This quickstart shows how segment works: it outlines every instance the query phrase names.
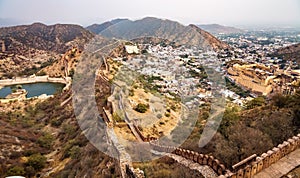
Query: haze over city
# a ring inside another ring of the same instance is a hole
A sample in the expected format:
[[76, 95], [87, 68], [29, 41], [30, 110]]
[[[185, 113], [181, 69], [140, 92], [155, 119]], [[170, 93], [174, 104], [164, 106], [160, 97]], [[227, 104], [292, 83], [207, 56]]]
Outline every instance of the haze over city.
[[216, 23], [224, 25], [239, 26], [237, 27], [261, 26], [265, 27], [270, 26], [293, 27], [300, 27], [299, 18], [300, 2], [297, 0], [242, 0], [190, 0], [183, 1], [177, 0], [166, 0], [162, 1], [156, 0], [142, 0], [144, 1], [134, 0], [125, 1], [119, 0], [104, 1], [92, 0], [83, 1], [75, 0], [66, 0], [62, 1], [58, 0], [47, 1], [31, 0], [0, 0], [0, 19], [1, 25], [29, 24], [35, 22], [40, 22], [48, 24], [63, 23], [73, 23], [85, 26], [95, 23], [99, 23], [116, 18], [122, 18], [139, 19], [148, 16], [152, 16], [160, 18], [165, 18], [178, 21], [184, 24], [209, 24]]

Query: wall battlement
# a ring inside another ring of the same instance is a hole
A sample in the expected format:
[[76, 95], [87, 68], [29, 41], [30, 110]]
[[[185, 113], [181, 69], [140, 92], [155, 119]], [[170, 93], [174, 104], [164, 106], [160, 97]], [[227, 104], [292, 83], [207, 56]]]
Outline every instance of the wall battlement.
[[213, 169], [218, 175], [222, 175], [226, 173], [228, 171], [224, 165], [217, 159], [216, 160], [213, 156], [205, 155], [192, 151], [184, 149], [174, 147], [164, 146], [159, 145], [154, 142], [156, 141], [150, 141], [149, 143], [153, 150], [159, 151], [162, 152], [171, 153], [171, 152], [175, 154], [198, 163], [201, 165], [207, 165]]
[[262, 155], [256, 157], [256, 159], [235, 172], [228, 172], [225, 174], [218, 177], [221, 178], [250, 178], [267, 168], [278, 161], [282, 158], [299, 148], [300, 148], [300, 134], [298, 134], [298, 135], [291, 138], [281, 144], [280, 144], [272, 149], [267, 151], [266, 153], [260, 154]]

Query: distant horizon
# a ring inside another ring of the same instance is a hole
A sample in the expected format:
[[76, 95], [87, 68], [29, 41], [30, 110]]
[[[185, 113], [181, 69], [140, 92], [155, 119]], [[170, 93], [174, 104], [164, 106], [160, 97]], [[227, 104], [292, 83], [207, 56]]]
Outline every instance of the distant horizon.
[[46, 0], [41, 2], [40, 0], [0, 0], [0, 20], [2, 24], [12, 25], [23, 24], [31, 24], [35, 22], [40, 22], [46, 24], [77, 24], [85, 27], [92, 24], [99, 24], [117, 18], [127, 18], [132, 20], [141, 19], [145, 17], [154, 17], [173, 20], [185, 25], [192, 24], [218, 24], [226, 26], [231, 26], [239, 28], [258, 27], [270, 27], [274, 26], [279, 27], [288, 27], [300, 28], [300, 0], [285, 0], [287, 1], [277, 0], [223, 0], [166, 0], [162, 1], [156, 0], [130, 0], [126, 1], [118, 0], [103, 1], [95, 0], [88, 0], [84, 1], [78, 0]]
[[25, 22], [27, 21], [22, 22], [21, 20], [15, 19], [6, 19], [0, 18], [0, 28], [6, 27], [10, 27], [24, 25], [31, 25], [35, 23], [41, 23], [47, 25], [66, 24], [79, 25], [85, 28], [91, 25], [97, 24], [99, 25], [103, 23], [111, 21], [117, 19], [127, 19], [133, 21], [142, 19], [148, 17], [152, 17], [160, 19], [166, 19], [170, 20], [175, 21], [183, 25], [187, 25], [191, 24], [198, 25], [219, 25], [228, 27], [232, 27], [244, 30], [251, 30], [256, 29], [260, 30], [273, 28], [288, 29], [295, 29], [300, 30], [300, 25], [273, 25], [243, 25], [235, 24], [237, 25], [231, 24], [223, 24], [214, 22], [210, 23], [193, 23], [185, 24], [179, 21], [171, 19], [152, 16], [147, 16], [141, 18], [133, 19], [125, 17], [118, 17], [111, 19], [97, 21], [89, 23], [69, 22], [59, 22], [49, 23], [37, 20], [38, 21], [31, 21]]

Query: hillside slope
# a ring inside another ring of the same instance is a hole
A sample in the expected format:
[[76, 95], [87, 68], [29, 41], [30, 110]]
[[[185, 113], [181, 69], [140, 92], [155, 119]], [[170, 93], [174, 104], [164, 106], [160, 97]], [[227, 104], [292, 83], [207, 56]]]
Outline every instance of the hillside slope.
[[274, 56], [281, 57], [285, 59], [286, 60], [296, 61], [299, 65], [300, 63], [300, 43], [298, 44], [297, 44], [289, 46], [282, 48], [281, 48], [278, 50], [273, 54], [271, 55]]
[[298, 134], [300, 130], [300, 90], [294, 95], [283, 96], [279, 94], [275, 95], [268, 99], [261, 98], [257, 98], [247, 103], [245, 108], [240, 108], [234, 105], [229, 104], [225, 111], [218, 131], [213, 138], [205, 147], [201, 148], [195, 143], [199, 142], [200, 133], [202, 133], [204, 128], [201, 122], [208, 118], [210, 107], [201, 109], [200, 119], [196, 126], [194, 131], [182, 146], [184, 148], [199, 152], [203, 154], [210, 154], [212, 155], [224, 163], [228, 168], [246, 158], [254, 154], [260, 155], [276, 146], [289, 138]]
[[52, 98], [44, 101], [32, 100], [28, 100], [24, 103], [18, 102], [4, 104], [0, 104], [0, 177], [4, 177], [8, 176], [17, 175], [28, 177], [52, 177], [56, 178], [65, 177], [88, 177], [92, 178], [103, 177], [121, 177], [118, 162], [118, 161], [106, 155], [93, 146], [82, 133], [75, 117], [72, 102], [69, 102], [62, 106], [61, 103], [71, 96], [71, 90], [57, 95]]

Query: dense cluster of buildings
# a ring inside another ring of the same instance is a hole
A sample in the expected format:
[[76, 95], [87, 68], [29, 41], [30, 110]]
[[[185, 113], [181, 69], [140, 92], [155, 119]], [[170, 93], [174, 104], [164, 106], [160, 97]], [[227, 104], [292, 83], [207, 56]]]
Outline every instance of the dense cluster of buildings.
[[[270, 54], [282, 47], [294, 44], [297, 37], [293, 36], [289, 38], [286, 35], [280, 36], [276, 34], [266, 37], [264, 33], [256, 33], [252, 33], [234, 36], [220, 37], [232, 46], [232, 50], [223, 50], [218, 52], [205, 52], [196, 48], [187, 48], [183, 46], [179, 47], [145, 44], [138, 47], [144, 50], [146, 54], [137, 55], [129, 60], [121, 62], [130, 69], [142, 75], [152, 76], [156, 77], [152, 84], [156, 86], [160, 92], [169, 97], [176, 95], [183, 96], [195, 96], [201, 100], [212, 97], [212, 91], [216, 91], [224, 96], [229, 97], [236, 103], [241, 105], [250, 99], [238, 95], [234, 92], [227, 89], [222, 86], [218, 86], [219, 83], [214, 78], [207, 75], [207, 69], [211, 68], [215, 71], [243, 89], [251, 92], [251, 96], [254, 97], [263, 95], [266, 96], [272, 93], [279, 92], [285, 94], [293, 94], [299, 86], [300, 76], [299, 64], [276, 57], [270, 57]], [[139, 49], [135, 46], [126, 46], [127, 53], [137, 53]], [[230, 66], [227, 62], [231, 62]]]
[[298, 33], [294, 32], [284, 32], [256, 31], [252, 31], [247, 33], [241, 34], [221, 35], [217, 37], [231, 45], [233, 49], [229, 51], [221, 51], [220, 56], [221, 57], [228, 60], [237, 59], [241, 59], [247, 62], [258, 62], [273, 64], [273, 62], [281, 62], [282, 59], [275, 57], [270, 57], [270, 55], [280, 48], [289, 46], [300, 42], [300, 37]]
[[[115, 58], [114, 60], [120, 62], [132, 71], [135, 71], [139, 75], [152, 76], [155, 80], [151, 80], [151, 84], [162, 94], [171, 99], [176, 97], [183, 98], [190, 98], [185, 103], [186, 106], [192, 106], [196, 104], [203, 104], [205, 99], [212, 97], [212, 82], [207, 78], [203, 65], [209, 66], [210, 63], [215, 64], [217, 60], [219, 64], [221, 64], [215, 52], [203, 52], [202, 50], [194, 48], [179, 47], [145, 44], [142, 48], [146, 49], [146, 54], [136, 55], [128, 60], [123, 60], [119, 58]], [[131, 48], [126, 47], [126, 50]]]
[[226, 42], [232, 45], [233, 49], [232, 51], [223, 51], [218, 55], [226, 62], [234, 60], [238, 60], [238, 64], [233, 64], [227, 68], [226, 76], [231, 80], [252, 93], [257, 96], [262, 95], [266, 96], [272, 93], [278, 92], [284, 94], [293, 94], [299, 86], [300, 74], [299, 65], [294, 61], [288, 61], [281, 58], [272, 56], [273, 53], [280, 48], [295, 44], [297, 40], [300, 41], [299, 36], [293, 33], [285, 33], [281, 32], [276, 33], [252, 32], [243, 35], [222, 37]]

